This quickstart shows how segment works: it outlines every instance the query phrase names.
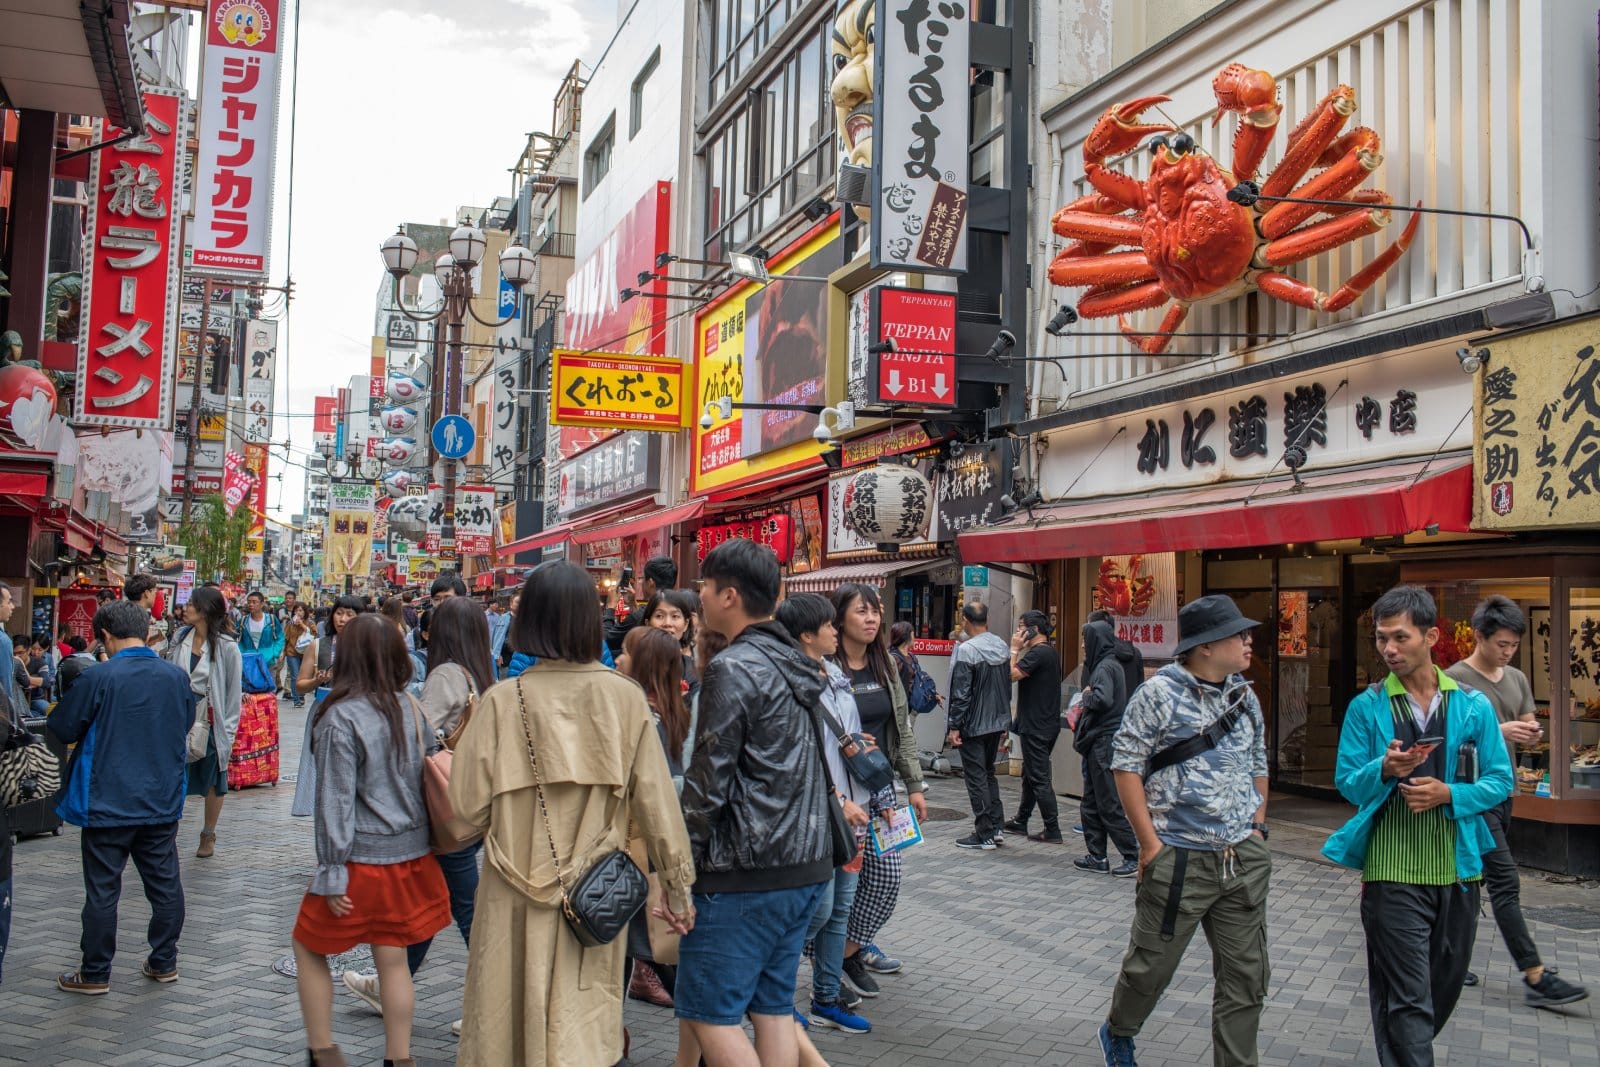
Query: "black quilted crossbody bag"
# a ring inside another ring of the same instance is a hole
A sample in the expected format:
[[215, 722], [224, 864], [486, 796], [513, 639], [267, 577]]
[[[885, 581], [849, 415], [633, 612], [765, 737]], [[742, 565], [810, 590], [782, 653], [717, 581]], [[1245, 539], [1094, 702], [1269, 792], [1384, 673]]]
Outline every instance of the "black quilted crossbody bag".
[[562, 912], [571, 930], [582, 945], [592, 948], [608, 944], [623, 932], [647, 901], [648, 887], [646, 876], [623, 850], [614, 850], [604, 855], [587, 869], [569, 890], [564, 879], [546, 807], [539, 767], [529, 725], [522, 684], [519, 678], [516, 686], [523, 729], [535, 781], [536, 794], [562, 899]]

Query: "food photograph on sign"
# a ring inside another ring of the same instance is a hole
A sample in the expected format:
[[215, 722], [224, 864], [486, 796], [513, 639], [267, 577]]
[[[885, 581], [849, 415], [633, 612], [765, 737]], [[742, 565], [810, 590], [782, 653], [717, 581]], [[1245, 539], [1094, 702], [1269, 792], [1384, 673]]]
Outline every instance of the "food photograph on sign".
[[[745, 303], [744, 341], [747, 382], [752, 378], [759, 383], [761, 401], [785, 405], [812, 405], [822, 403], [827, 371], [826, 333], [828, 286], [814, 282], [772, 283], [748, 298]], [[758, 410], [745, 413], [746, 439], [759, 451], [768, 451], [808, 439], [816, 418], [803, 412]], [[813, 277], [825, 276], [838, 265], [838, 248], [830, 244], [785, 272]]]

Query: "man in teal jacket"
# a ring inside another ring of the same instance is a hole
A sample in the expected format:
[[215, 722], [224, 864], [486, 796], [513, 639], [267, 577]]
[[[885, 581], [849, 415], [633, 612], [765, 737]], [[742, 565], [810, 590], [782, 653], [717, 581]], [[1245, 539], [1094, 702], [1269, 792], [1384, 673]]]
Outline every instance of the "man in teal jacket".
[[1384, 1067], [1430, 1067], [1434, 1062], [1432, 1043], [1453, 1012], [1468, 970], [1478, 915], [1484, 856], [1496, 846], [1483, 815], [1511, 790], [1512, 771], [1493, 708], [1482, 693], [1463, 686], [1433, 665], [1431, 652], [1440, 635], [1435, 602], [1423, 588], [1400, 585], [1381, 596], [1372, 608], [1377, 648], [1391, 673], [1351, 701], [1341, 732], [1335, 781], [1340, 792], [1360, 810], [1322, 849], [1332, 861], [1362, 871], [1361, 917], [1367, 940], [1370, 1003], [1379, 1062]]

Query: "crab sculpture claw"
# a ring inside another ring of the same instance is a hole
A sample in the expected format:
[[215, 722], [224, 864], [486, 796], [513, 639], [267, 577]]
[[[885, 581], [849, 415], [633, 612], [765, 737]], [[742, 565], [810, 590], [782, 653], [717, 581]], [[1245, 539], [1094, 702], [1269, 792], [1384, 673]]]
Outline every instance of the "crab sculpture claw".
[[1171, 98], [1165, 95], [1151, 95], [1112, 105], [1102, 115], [1084, 142], [1084, 158], [1086, 164], [1099, 164], [1108, 156], [1116, 155], [1134, 148], [1146, 137], [1158, 133], [1174, 132], [1175, 127], [1164, 123], [1154, 124], [1141, 123], [1139, 119], [1144, 111]]
[[1234, 112], [1247, 116], [1270, 117], [1274, 123], [1278, 114], [1276, 81], [1270, 73], [1264, 70], [1250, 69], [1239, 63], [1231, 63], [1213, 79], [1213, 88], [1218, 104], [1217, 112], [1213, 117], [1213, 127], [1219, 123], [1224, 113]]

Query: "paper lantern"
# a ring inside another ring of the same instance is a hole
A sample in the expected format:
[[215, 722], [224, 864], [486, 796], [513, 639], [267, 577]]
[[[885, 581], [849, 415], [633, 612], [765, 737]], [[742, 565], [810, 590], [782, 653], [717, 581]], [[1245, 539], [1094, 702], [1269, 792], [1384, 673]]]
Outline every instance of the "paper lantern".
[[388, 438], [378, 443], [378, 455], [391, 466], [406, 466], [417, 451], [417, 441], [413, 438]]
[[411, 430], [417, 423], [419, 416], [416, 410], [408, 407], [398, 406], [389, 406], [382, 409], [380, 416], [381, 424], [385, 430], [397, 434], [404, 434]]
[[844, 525], [864, 539], [871, 541], [882, 551], [896, 551], [901, 544], [926, 540], [932, 505], [932, 488], [927, 478], [914, 468], [891, 464], [885, 464], [865, 469], [851, 478], [844, 489], [842, 508]]
[[35, 368], [18, 364], [0, 367], [0, 434], [29, 448], [35, 448], [41, 443], [57, 403], [56, 389], [47, 375]]
[[409, 539], [419, 539], [427, 532], [429, 503], [425, 497], [407, 496], [394, 502], [388, 509], [387, 520], [391, 530]]
[[414, 476], [410, 471], [398, 470], [390, 473], [384, 477], [383, 484], [390, 497], [396, 499], [406, 497], [408, 488], [414, 480]]
[[388, 397], [392, 400], [402, 404], [414, 400], [422, 394], [424, 386], [421, 380], [404, 373], [392, 372], [386, 377], [386, 390]]

